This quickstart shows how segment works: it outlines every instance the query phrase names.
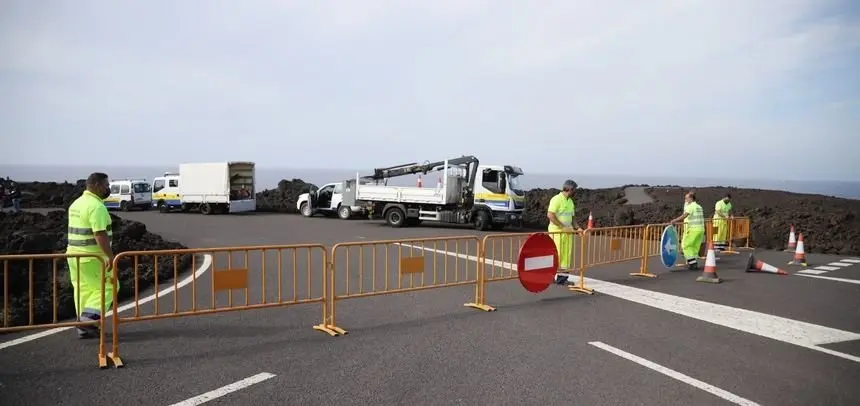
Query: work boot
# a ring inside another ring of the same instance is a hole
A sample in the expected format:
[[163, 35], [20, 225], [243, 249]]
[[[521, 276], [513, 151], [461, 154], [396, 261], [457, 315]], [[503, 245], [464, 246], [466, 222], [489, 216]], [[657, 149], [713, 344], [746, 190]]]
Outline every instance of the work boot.
[[[99, 328], [96, 326], [81, 326], [75, 328], [79, 339], [84, 339], [97, 337], [99, 334]], [[81, 314], [80, 321], [98, 321], [100, 318], [100, 316], [95, 314], [85, 312]]]
[[558, 285], [566, 285], [569, 281], [569, 274], [565, 273], [557, 273], [555, 277], [554, 283]]

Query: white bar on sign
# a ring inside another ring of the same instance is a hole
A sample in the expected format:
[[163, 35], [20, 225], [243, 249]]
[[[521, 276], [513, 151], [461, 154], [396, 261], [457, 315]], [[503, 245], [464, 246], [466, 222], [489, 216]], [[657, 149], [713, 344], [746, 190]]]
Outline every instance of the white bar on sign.
[[832, 262], [834, 263], [830, 263], [827, 265], [842, 267], [847, 267], [852, 265], [851, 263], [837, 262]]
[[827, 266], [818, 266], [818, 267], [813, 268], [817, 270], [832, 271], [837, 270], [842, 268], [837, 267]]
[[531, 270], [550, 268], [553, 266], [553, 255], [545, 255], [547, 256], [534, 257], [526, 258], [524, 262], [524, 271], [533, 271]]
[[840, 261], [843, 262], [849, 262], [855, 264], [860, 264], [860, 259], [844, 259]]
[[809, 269], [805, 269], [797, 272], [796, 273], [817, 275], [826, 273], [829, 271], [823, 270]]

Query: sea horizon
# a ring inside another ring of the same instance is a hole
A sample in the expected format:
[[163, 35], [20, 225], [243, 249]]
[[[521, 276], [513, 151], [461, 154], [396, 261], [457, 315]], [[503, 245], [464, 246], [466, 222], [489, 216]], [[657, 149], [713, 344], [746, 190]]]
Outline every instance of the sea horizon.
[[[860, 182], [815, 180], [740, 179], [713, 177], [698, 177], [639, 175], [622, 175], [533, 173], [526, 171], [521, 180], [521, 187], [525, 189], [544, 188], [558, 188], [567, 179], [573, 179], [582, 188], [594, 189], [618, 187], [633, 184], [646, 184], [652, 186], [675, 185], [686, 187], [732, 187], [752, 189], [780, 190], [789, 192], [813, 194], [853, 199], [860, 199]], [[16, 165], [0, 164], [0, 176], [7, 177], [22, 182], [72, 182], [86, 178], [91, 171], [98, 170], [106, 173], [112, 178], [144, 178], [149, 180], [166, 172], [178, 172], [178, 166], [147, 165], [121, 166], [108, 166], [95, 169], [91, 166], [71, 165]], [[278, 167], [257, 164], [257, 190], [275, 188], [281, 179], [289, 180], [298, 179], [318, 185], [355, 177], [356, 170]], [[390, 184], [403, 185], [412, 185], [417, 183], [417, 175], [413, 175], [392, 179]], [[426, 186], [434, 185], [438, 178], [436, 173], [428, 173], [422, 180]], [[357, 171], [361, 175], [369, 173], [372, 169]]]

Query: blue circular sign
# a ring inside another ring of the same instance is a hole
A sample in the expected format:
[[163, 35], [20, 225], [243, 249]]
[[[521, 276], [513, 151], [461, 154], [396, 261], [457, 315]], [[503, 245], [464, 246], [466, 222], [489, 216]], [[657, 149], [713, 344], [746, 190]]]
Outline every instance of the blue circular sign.
[[672, 269], [677, 260], [679, 247], [678, 240], [678, 234], [674, 225], [668, 225], [664, 230], [660, 242], [661, 261], [666, 268]]

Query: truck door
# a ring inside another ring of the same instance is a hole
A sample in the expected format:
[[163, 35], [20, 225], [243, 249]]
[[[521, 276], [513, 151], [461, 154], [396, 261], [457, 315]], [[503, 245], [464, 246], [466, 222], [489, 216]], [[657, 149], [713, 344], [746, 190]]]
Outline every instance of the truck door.
[[330, 210], [333, 199], [334, 185], [330, 184], [325, 186], [318, 191], [316, 201], [315, 207], [319, 209], [326, 210]]
[[337, 210], [337, 207], [342, 203], [343, 199], [343, 187], [341, 183], [337, 183], [334, 187], [333, 193], [330, 205], [330, 210]]

